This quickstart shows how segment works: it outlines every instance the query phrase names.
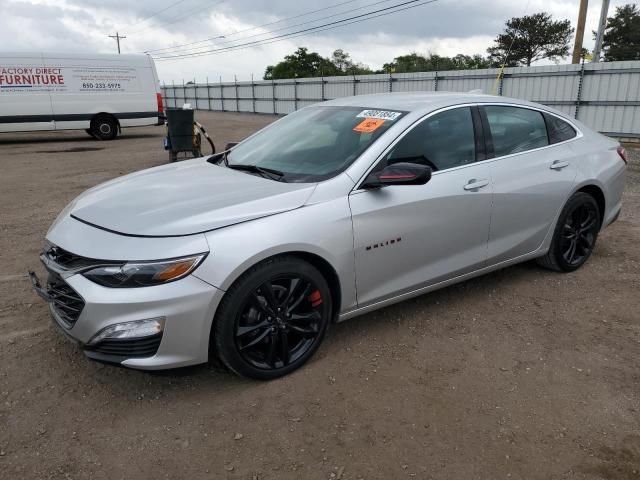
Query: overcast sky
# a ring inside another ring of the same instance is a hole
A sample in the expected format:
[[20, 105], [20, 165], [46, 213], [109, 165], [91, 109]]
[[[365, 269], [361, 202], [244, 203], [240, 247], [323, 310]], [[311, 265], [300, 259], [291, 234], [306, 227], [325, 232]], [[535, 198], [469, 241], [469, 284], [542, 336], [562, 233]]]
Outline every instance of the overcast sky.
[[[136, 53], [181, 45], [215, 37], [223, 37], [181, 48], [154, 52], [156, 56], [224, 48], [285, 34], [396, 5], [408, 0], [318, 0], [311, 2], [295, 0], [0, 0], [0, 49], [4, 51], [58, 51], [116, 53], [116, 43], [108, 35], [118, 32], [128, 38], [121, 41], [122, 53]], [[168, 83], [191, 79], [229, 80], [248, 80], [253, 73], [256, 79], [261, 78], [267, 65], [277, 62], [301, 45], [328, 57], [334, 49], [341, 48], [350, 53], [353, 59], [375, 69], [399, 55], [413, 52], [445, 55], [485, 53], [509, 17], [547, 11], [556, 19], [569, 19], [575, 28], [580, 0], [439, 0], [412, 9], [339, 28], [262, 45], [193, 58], [156, 61], [160, 79]], [[601, 1], [590, 0], [584, 46], [593, 48], [592, 32], [597, 26]], [[610, 16], [616, 7], [633, 1], [611, 0]]]

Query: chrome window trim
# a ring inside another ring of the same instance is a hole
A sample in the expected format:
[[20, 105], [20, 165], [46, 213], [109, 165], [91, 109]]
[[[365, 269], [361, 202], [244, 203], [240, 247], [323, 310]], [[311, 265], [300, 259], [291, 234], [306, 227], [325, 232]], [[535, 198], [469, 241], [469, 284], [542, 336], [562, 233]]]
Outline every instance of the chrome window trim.
[[410, 125], [397, 137], [385, 149], [374, 161], [356, 183], [350, 194], [355, 194], [364, 192], [369, 190], [360, 187], [368, 175], [387, 154], [411, 131], [424, 121], [433, 116], [442, 112], [456, 108], [492, 106], [504, 106], [528, 109], [551, 115], [569, 124], [576, 132], [576, 136], [565, 141], [547, 145], [533, 149], [478, 161], [471, 163], [433, 172], [432, 176], [474, 166], [521, 155], [539, 151], [578, 140], [584, 136], [582, 130], [571, 121], [555, 113], [542, 108], [514, 103], [502, 102], [475, 102], [473, 103], [457, 104], [441, 108], [428, 113], [418, 119]]

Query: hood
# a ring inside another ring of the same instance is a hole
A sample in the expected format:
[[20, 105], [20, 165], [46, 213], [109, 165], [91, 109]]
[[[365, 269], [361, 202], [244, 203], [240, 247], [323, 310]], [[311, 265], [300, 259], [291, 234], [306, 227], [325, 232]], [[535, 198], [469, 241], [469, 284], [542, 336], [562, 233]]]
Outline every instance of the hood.
[[211, 164], [202, 158], [145, 170], [115, 179], [91, 189], [79, 196], [69, 208], [70, 214], [77, 219], [118, 233], [140, 236], [174, 236], [194, 234], [227, 226], [237, 223], [291, 210], [303, 206], [316, 185], [278, 182], [251, 174]]

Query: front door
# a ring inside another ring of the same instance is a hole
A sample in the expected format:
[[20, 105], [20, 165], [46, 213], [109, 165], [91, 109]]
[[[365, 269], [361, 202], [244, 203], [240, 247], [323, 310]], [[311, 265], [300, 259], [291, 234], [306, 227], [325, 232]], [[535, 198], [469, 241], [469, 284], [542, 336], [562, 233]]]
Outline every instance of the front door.
[[486, 260], [492, 193], [489, 167], [486, 162], [477, 163], [478, 156], [470, 107], [459, 107], [441, 112], [427, 118], [414, 127], [386, 154], [376, 169], [391, 163], [410, 161], [427, 164], [434, 170], [431, 180], [425, 185], [390, 186], [379, 189], [354, 191], [350, 197], [354, 234], [355, 261], [358, 304], [363, 306], [482, 268]]

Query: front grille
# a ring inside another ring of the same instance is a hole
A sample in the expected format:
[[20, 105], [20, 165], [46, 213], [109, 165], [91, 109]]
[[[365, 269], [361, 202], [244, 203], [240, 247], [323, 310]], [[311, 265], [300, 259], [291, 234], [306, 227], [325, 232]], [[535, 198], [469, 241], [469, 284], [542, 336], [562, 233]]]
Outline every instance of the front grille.
[[84, 257], [70, 252], [52, 244], [48, 244], [43, 251], [43, 256], [50, 262], [64, 270], [71, 270], [80, 269], [106, 263], [115, 263], [111, 261], [105, 261]]
[[70, 328], [76, 323], [85, 305], [83, 298], [70, 286], [65, 282], [59, 274], [50, 272], [47, 284], [47, 292], [51, 300], [51, 305], [55, 313], [66, 326]]
[[135, 358], [150, 357], [156, 354], [159, 348], [162, 337], [162, 332], [155, 335], [147, 337], [130, 339], [105, 339], [94, 345], [85, 348], [87, 350], [106, 355], [127, 358]]

